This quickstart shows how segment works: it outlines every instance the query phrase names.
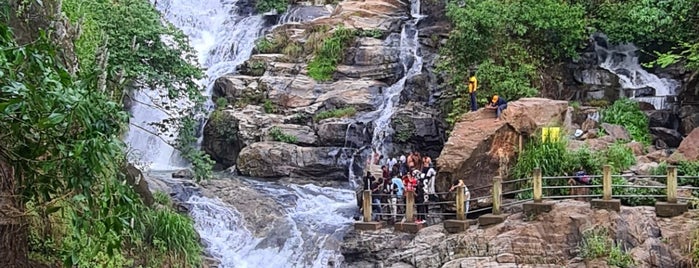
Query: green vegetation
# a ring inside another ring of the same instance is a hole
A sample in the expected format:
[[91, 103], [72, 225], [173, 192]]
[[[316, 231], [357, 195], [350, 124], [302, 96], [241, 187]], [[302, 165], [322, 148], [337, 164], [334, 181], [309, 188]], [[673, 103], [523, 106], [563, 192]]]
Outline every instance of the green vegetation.
[[606, 258], [607, 264], [622, 268], [633, 267], [635, 263], [632, 257], [628, 252], [624, 251], [618, 243], [613, 243], [608, 234], [607, 230], [603, 227], [596, 227], [594, 228], [583, 231], [582, 236], [583, 234], [582, 240], [578, 246], [580, 256], [586, 260], [592, 260], [600, 258]]
[[318, 121], [329, 118], [333, 118], [348, 117], [353, 115], [357, 112], [355, 108], [353, 107], [344, 107], [346, 108], [342, 108], [324, 111], [317, 113], [314, 118], [316, 122], [317, 121]]
[[415, 127], [413, 123], [410, 121], [403, 118], [398, 118], [393, 120], [392, 125], [393, 123], [393, 128], [395, 131], [394, 137], [400, 142], [407, 142], [413, 135], [415, 131]]
[[223, 109], [228, 105], [228, 101], [227, 99], [223, 97], [220, 97], [216, 99], [216, 108], [219, 109]]
[[357, 31], [339, 26], [332, 34], [329, 38], [323, 40], [322, 44], [319, 49], [314, 51], [314, 56], [308, 65], [308, 72], [309, 76], [318, 81], [327, 81], [332, 79], [332, 75], [343, 58], [345, 49], [354, 39], [357, 34]]
[[453, 27], [446, 44], [440, 48], [441, 61], [440, 68], [448, 79], [447, 86], [454, 89], [456, 98], [449, 104], [445, 105], [447, 120], [450, 124], [467, 110], [468, 97], [465, 79], [474, 74], [478, 76], [480, 84], [478, 102], [482, 105], [488, 100], [484, 97], [497, 93], [509, 100], [538, 94], [537, 87], [542, 84], [541, 76], [551, 73], [550, 68], [562, 61], [577, 57], [581, 48], [587, 44], [590, 34], [599, 31], [606, 33], [612, 43], [632, 42], [640, 46], [642, 51], [655, 51], [659, 58], [651, 64], [667, 65], [680, 61], [686, 61], [687, 67], [699, 71], [699, 17], [695, 16], [699, 11], [699, 2], [692, 0], [664, 1], [636, 0], [611, 0], [607, 1], [587, 0], [562, 1], [550, 0], [539, 1], [531, 0], [448, 0], [446, 10]]
[[178, 122], [179, 134], [173, 146], [181, 151], [181, 155], [194, 165], [197, 179], [209, 177], [213, 161], [196, 147], [196, 121], [192, 117], [203, 110], [202, 104], [204, 100], [199, 87], [195, 81], [203, 76], [202, 70], [190, 63], [195, 61], [195, 53], [189, 45], [186, 35], [171, 24], [164, 24], [160, 14], [148, 0], [103, 0], [99, 1], [87, 0], [64, 0], [62, 9], [71, 21], [82, 28], [82, 33], [75, 43], [76, 53], [81, 66], [80, 75], [86, 78], [83, 82], [90, 84], [92, 87], [107, 91], [112, 97], [121, 100], [128, 90], [134, 87], [146, 86], [152, 89], [161, 88], [167, 89], [170, 98], [188, 98], [195, 103], [195, 107], [189, 111], [187, 115]]
[[279, 14], [284, 13], [287, 9], [289, 2], [288, 0], [257, 0], [256, 4], [256, 8], [258, 12], [263, 13], [275, 10]]
[[[77, 76], [68, 72], [59, 58], [61, 51], [44, 32], [27, 44], [17, 44], [7, 24], [7, 12], [13, 12], [4, 2], [0, 6], [0, 73], [0, 126], [4, 131], [0, 138], [0, 195], [3, 203], [3, 228], [14, 228], [15, 232], [3, 234], [0, 238], [0, 249], [14, 251], [16, 258], [0, 260], [6, 267], [17, 267], [19, 263], [27, 263], [26, 257], [54, 266], [77, 267], [160, 267], [164, 265], [186, 267], [200, 267], [201, 249], [191, 221], [168, 208], [155, 209], [145, 206], [128, 181], [123, 169], [125, 162], [124, 143], [120, 140], [129, 118], [122, 108], [120, 92], [137, 79], [157, 86], [172, 87], [174, 93], [189, 89], [184, 80], [183, 88], [174, 88], [174, 82], [194, 77], [196, 68], [173, 65], [184, 62], [179, 57], [182, 53], [159, 42], [163, 29], [157, 13], [147, 2], [123, 1], [86, 1], [80, 6], [74, 1], [65, 1], [67, 13], [76, 14], [76, 7], [82, 8], [88, 28], [77, 46], [81, 69]], [[99, 58], [106, 59], [101, 53], [95, 56], [94, 49], [106, 45], [111, 53], [106, 66]], [[105, 73], [109, 76], [105, 85], [99, 82]], [[32, 5], [36, 2], [23, 1], [20, 5]], [[129, 41], [117, 39], [128, 36]]]
[[288, 143], [296, 143], [298, 140], [296, 136], [284, 133], [279, 127], [272, 127], [269, 132], [269, 134], [272, 138], [273, 140]]
[[216, 110], [211, 113], [210, 118], [211, 123], [215, 126], [217, 136], [224, 138], [225, 142], [232, 143], [238, 140], [238, 134], [239, 130], [237, 122], [231, 115], [226, 114], [226, 112], [221, 110]]
[[[440, 69], [446, 72], [450, 78], [447, 83], [456, 90], [456, 97], [451, 106], [447, 119], [450, 124], [463, 113], [467, 111], [468, 95], [465, 80], [474, 73], [479, 77], [479, 101], [481, 105], [487, 103], [487, 96], [497, 93], [509, 100], [537, 95], [533, 82], [538, 76], [539, 69], [552, 62], [563, 58], [576, 56], [578, 48], [583, 45], [589, 33], [586, 28], [587, 22], [583, 6], [576, 4], [571, 4], [565, 1], [547, 0], [541, 1], [527, 0], [515, 1], [493, 0], [470, 0], [462, 1], [450, 0], [447, 4], [447, 15], [452, 22], [454, 27], [445, 46], [441, 49], [440, 54], [444, 57], [440, 64]], [[478, 66], [478, 71], [472, 71], [473, 66]]]
[[621, 99], [616, 101], [609, 107], [602, 110], [602, 122], [620, 125], [627, 129], [633, 139], [646, 145], [650, 144], [649, 123], [649, 119], [640, 109], [638, 102], [627, 99]]
[[270, 99], [265, 99], [264, 103], [263, 104], [263, 108], [266, 114], [267, 113], [275, 113], [277, 110], [276, 104], [275, 106]]

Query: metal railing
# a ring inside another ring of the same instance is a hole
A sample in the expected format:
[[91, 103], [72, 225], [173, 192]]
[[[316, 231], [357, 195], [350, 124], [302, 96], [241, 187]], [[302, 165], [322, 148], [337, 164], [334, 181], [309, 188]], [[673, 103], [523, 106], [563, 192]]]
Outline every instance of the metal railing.
[[[541, 203], [545, 200], [576, 199], [583, 199], [598, 198], [604, 200], [632, 198], [650, 198], [671, 203], [685, 202], [695, 198], [693, 193], [691, 197], [683, 196], [678, 198], [678, 189], [689, 191], [699, 194], [699, 187], [691, 186], [678, 187], [678, 178], [685, 180], [699, 180], [698, 176], [677, 176], [677, 166], [668, 166], [667, 175], [651, 175], [643, 176], [644, 178], [665, 179], [665, 185], [629, 185], [613, 184], [613, 177], [624, 177], [620, 175], [612, 175], [610, 165], [604, 165], [602, 175], [589, 175], [591, 179], [602, 179], [602, 185], [583, 185], [576, 183], [568, 183], [568, 185], [550, 185], [544, 186], [543, 181], [563, 180], [570, 180], [577, 176], [561, 176], [543, 177], [540, 168], [534, 169], [532, 177], [505, 181], [499, 176], [494, 177], [492, 184], [468, 189], [470, 194], [490, 187], [490, 195], [466, 198], [464, 194], [464, 187], [457, 187], [455, 200], [441, 201], [415, 202], [415, 191], [406, 191], [404, 196], [400, 196], [384, 194], [374, 195], [368, 190], [363, 190], [363, 211], [364, 221], [368, 222], [373, 220], [372, 216], [387, 217], [395, 219], [404, 219], [409, 222], [414, 221], [416, 216], [420, 216], [426, 219], [433, 218], [453, 217], [459, 220], [465, 220], [468, 214], [489, 211], [496, 216], [503, 213], [501, 209], [529, 202]], [[622, 193], [614, 194], [613, 189], [652, 189], [661, 190], [653, 194], [634, 194]], [[467, 209], [466, 205], [491, 196], [493, 205], [472, 210]], [[503, 192], [503, 185], [521, 183], [526, 182], [527, 187]], [[531, 198], [514, 198], [503, 204], [503, 196], [512, 196], [531, 192]], [[372, 197], [377, 197], [381, 200], [387, 200], [391, 202], [373, 203], [381, 209], [376, 214], [372, 210]], [[456, 212], [445, 212], [445, 206], [456, 206]], [[431, 194], [441, 197], [451, 194], [451, 191]], [[391, 206], [396, 206], [396, 212], [385, 213]], [[544, 190], [551, 192], [558, 190], [558, 194], [544, 195]], [[594, 190], [602, 188], [601, 193], [589, 193], [590, 188]], [[559, 194], [565, 190], [570, 190], [568, 194]], [[392, 203], [392, 198], [395, 198], [396, 202]], [[416, 207], [421, 211], [415, 212]]]

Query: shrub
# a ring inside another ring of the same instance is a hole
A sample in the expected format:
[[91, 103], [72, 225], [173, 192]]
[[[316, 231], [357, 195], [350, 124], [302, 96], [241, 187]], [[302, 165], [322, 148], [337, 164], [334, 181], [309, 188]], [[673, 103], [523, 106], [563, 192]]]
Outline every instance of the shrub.
[[263, 13], [271, 11], [276, 10], [276, 12], [280, 14], [285, 12], [287, 9], [288, 5], [288, 1], [286, 0], [257, 0], [256, 5], [256, 10], [261, 13]]
[[410, 121], [402, 118], [398, 118], [394, 120], [393, 121], [393, 127], [395, 131], [394, 137], [400, 142], [406, 142], [412, 137], [415, 132], [415, 125]]
[[600, 227], [597, 227], [583, 231], [582, 235], [582, 239], [578, 246], [580, 256], [586, 260], [593, 260], [599, 258], [606, 258], [607, 264], [619, 267], [631, 267], [635, 264], [631, 255], [623, 250], [619, 244], [620, 243], [613, 243], [608, 234], [607, 229]]
[[304, 51], [302, 46], [300, 45], [296, 42], [290, 42], [282, 49], [282, 53], [290, 57], [295, 59], [300, 57], [302, 56]]
[[216, 105], [217, 109], [221, 109], [225, 108], [228, 104], [228, 100], [224, 97], [220, 97], [216, 99]]
[[325, 111], [320, 112], [314, 116], [315, 120], [318, 121], [329, 118], [335, 118], [351, 116], [355, 114], [357, 110], [353, 107], [345, 107], [347, 108], [336, 109]]
[[263, 104], [263, 108], [266, 114], [267, 113], [275, 113], [277, 110], [275, 106], [270, 99], [265, 99], [264, 103]]
[[345, 49], [351, 41], [353, 41], [357, 31], [340, 26], [333, 32], [331, 37], [324, 40], [319, 49], [314, 51], [314, 56], [307, 66], [309, 76], [318, 81], [327, 81], [332, 79], [332, 75], [335, 71], [337, 66], [342, 60]]
[[637, 102], [627, 99], [621, 99], [616, 101], [609, 107], [603, 110], [602, 111], [602, 116], [601, 120], [606, 123], [615, 124], [623, 126], [628, 130], [633, 139], [646, 145], [650, 144], [649, 123], [649, 118], [641, 111]]
[[631, 166], [636, 163], [636, 159], [632, 149], [622, 143], [614, 143], [604, 152], [607, 164], [611, 165], [612, 169], [612, 173], [618, 173], [623, 171], [627, 169]]
[[273, 140], [288, 143], [295, 143], [298, 141], [297, 137], [289, 134], [284, 133], [279, 127], [272, 127], [270, 130], [269, 134], [272, 138]]

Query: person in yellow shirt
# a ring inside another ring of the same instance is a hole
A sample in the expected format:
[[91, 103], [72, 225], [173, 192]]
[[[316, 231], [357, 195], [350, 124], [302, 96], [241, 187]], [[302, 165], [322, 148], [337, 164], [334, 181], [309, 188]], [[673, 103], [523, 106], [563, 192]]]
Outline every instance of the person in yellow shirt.
[[470, 97], [471, 111], [477, 111], [478, 108], [476, 100], [477, 80], [475, 76], [471, 76], [468, 81], [468, 89]]

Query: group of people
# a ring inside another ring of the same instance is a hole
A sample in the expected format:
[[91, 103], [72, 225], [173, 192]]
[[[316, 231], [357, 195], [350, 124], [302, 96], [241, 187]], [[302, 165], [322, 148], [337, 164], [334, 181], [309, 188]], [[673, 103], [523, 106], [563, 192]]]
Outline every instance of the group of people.
[[[485, 107], [488, 109], [496, 110], [496, 117], [495, 121], [499, 121], [502, 111], [507, 108], [507, 101], [503, 98], [497, 95], [493, 95], [490, 103]], [[471, 76], [468, 80], [468, 90], [470, 97], [471, 111], [477, 111], [478, 107], [476, 99], [476, 92], [478, 88], [478, 82], [476, 76]]]
[[414, 195], [417, 210], [415, 223], [422, 223], [426, 222], [427, 208], [426, 202], [433, 201], [437, 201], [435, 186], [435, 181], [436, 173], [431, 158], [425, 155], [423, 157], [418, 151], [414, 151], [409, 154], [386, 159], [381, 156], [378, 157], [378, 163], [381, 167], [381, 176], [375, 176], [368, 170], [364, 178], [364, 189], [370, 190], [372, 194], [372, 209], [375, 216], [373, 220], [377, 220], [381, 217], [376, 213], [383, 213], [381, 204], [387, 204], [390, 211], [390, 217], [393, 221], [397, 221], [397, 215], [403, 212], [404, 207], [398, 204], [405, 204], [405, 196], [410, 193]]

